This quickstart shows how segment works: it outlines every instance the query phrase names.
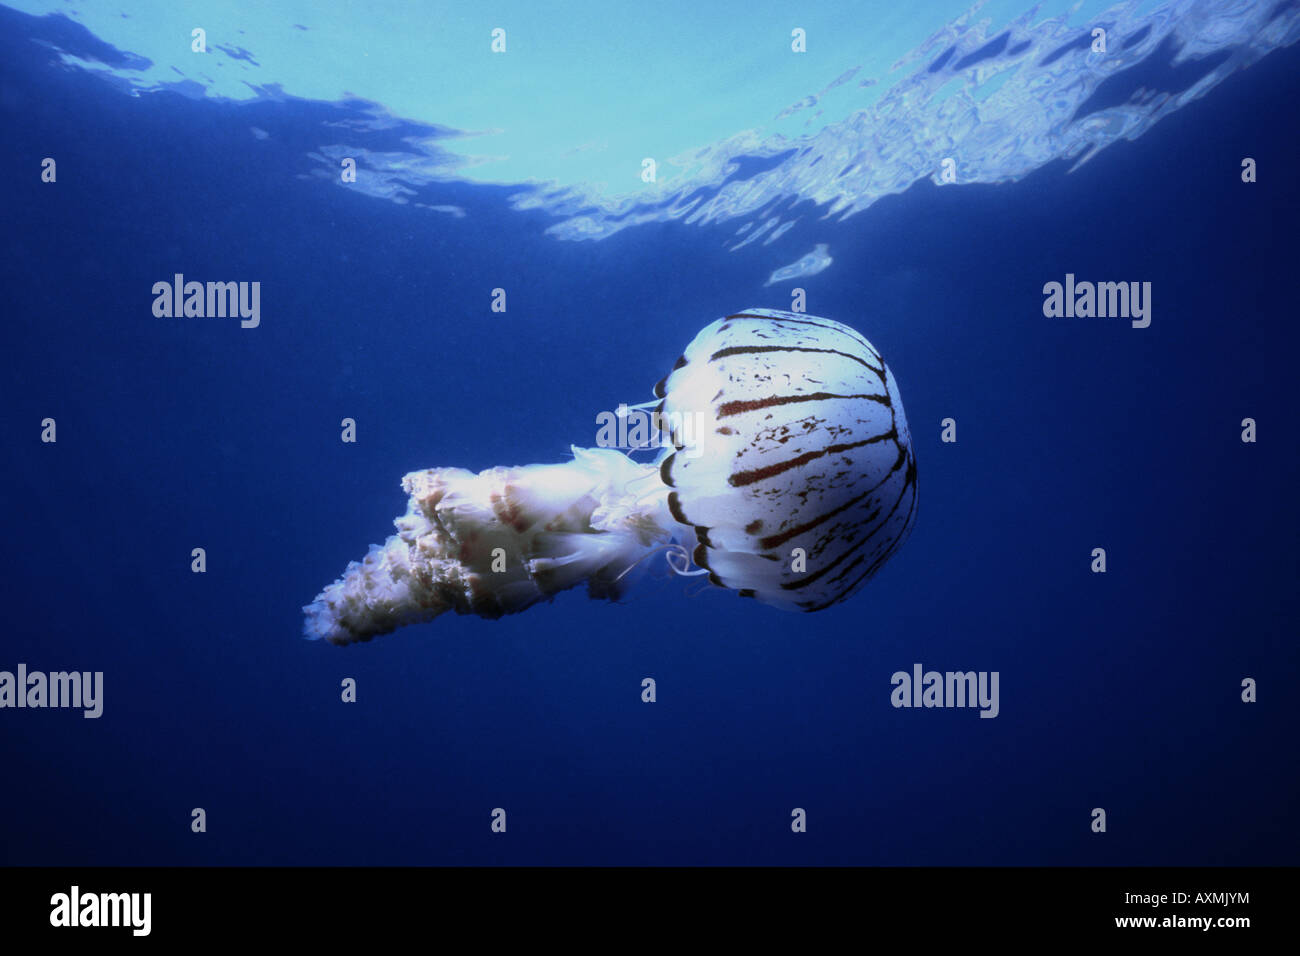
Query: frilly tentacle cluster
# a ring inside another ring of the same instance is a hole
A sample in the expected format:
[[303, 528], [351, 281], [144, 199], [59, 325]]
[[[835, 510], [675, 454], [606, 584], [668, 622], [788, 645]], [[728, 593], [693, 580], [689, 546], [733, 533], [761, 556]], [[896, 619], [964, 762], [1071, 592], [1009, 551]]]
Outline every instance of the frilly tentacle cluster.
[[626, 588], [626, 572], [651, 550], [671, 541], [672, 521], [653, 465], [638, 463], [616, 450], [575, 448], [572, 463], [493, 468], [477, 473], [454, 467], [407, 473], [401, 485], [409, 497], [407, 512], [394, 521], [398, 532], [370, 550], [363, 561], [350, 563], [343, 575], [306, 607], [305, 635], [339, 645], [363, 641], [409, 624], [430, 620], [449, 610], [492, 619], [524, 610], [561, 592], [585, 583], [591, 598], [617, 600]]

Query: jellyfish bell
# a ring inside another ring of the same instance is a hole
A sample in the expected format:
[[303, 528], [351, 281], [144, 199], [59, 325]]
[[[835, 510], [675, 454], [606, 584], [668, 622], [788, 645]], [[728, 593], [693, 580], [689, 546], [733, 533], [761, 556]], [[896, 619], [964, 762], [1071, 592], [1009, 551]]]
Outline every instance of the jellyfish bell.
[[654, 462], [639, 462], [615, 448], [573, 448], [572, 462], [470, 471], [445, 467], [410, 473], [402, 479], [409, 503], [393, 534], [306, 606], [305, 636], [346, 645], [451, 611], [493, 618], [521, 611], [584, 583], [591, 598], [618, 600], [633, 582], [632, 571], [661, 551], [677, 573], [707, 573], [712, 584], [787, 610], [817, 611], [846, 599], [862, 587], [903, 543], [914, 520], [917, 489], [915, 460], [898, 387], [878, 352], [859, 332], [832, 320], [799, 313], [752, 309], [714, 321], [698, 333], [667, 377], [656, 386], [657, 413], [670, 427], [670, 443]]
[[704, 453], [664, 455], [659, 467], [672, 517], [696, 531], [695, 563], [711, 571], [710, 581], [772, 605], [805, 611], [818, 610], [845, 599], [863, 585], [903, 543], [916, 511], [916, 468], [907, 424], [896, 382], [875, 348], [853, 329], [832, 320], [797, 313], [752, 310], [715, 321], [696, 336], [671, 374], [655, 388], [670, 420], [690, 409], [707, 409], [707, 419], [698, 430]]

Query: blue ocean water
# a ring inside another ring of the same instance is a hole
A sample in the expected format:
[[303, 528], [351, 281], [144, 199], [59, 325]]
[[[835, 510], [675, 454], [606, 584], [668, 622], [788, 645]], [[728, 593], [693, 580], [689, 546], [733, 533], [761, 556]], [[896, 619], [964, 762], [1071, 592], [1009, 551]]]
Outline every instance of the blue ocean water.
[[[1295, 864], [1297, 547], [1294, 256], [1297, 59], [1295, 4], [1131, 4], [1079, 14], [961, 21], [943, 4], [922, 15], [925, 43], [860, 57], [884, 65], [879, 83], [816, 51], [797, 110], [747, 81], [758, 55], [740, 50], [735, 69], [674, 61], [673, 80], [654, 120], [697, 148], [642, 194], [642, 145], [618, 160], [551, 99], [615, 68], [617, 46], [588, 71], [522, 74], [481, 96], [474, 119], [440, 117], [436, 83], [421, 118], [362, 95], [324, 99], [263, 75], [238, 98], [210, 66], [167, 82], [138, 77], [164, 67], [156, 51], [118, 46], [68, 5], [0, 7], [6, 374], [2, 377], [7, 605], [15, 612], [0, 641], [0, 669], [103, 671], [103, 712], [0, 710], [4, 862], [19, 864]], [[919, 466], [920, 514], [909, 541], [856, 598], [813, 615], [787, 614], [658, 570], [620, 605], [574, 593], [499, 622], [450, 615], [348, 648], [302, 640], [302, 608], [406, 508], [398, 480], [413, 469], [565, 461], [571, 444], [594, 444], [597, 413], [644, 400], [700, 327], [740, 308], [789, 308], [793, 286], [807, 290], [807, 311], [854, 325], [882, 351], [902, 390]], [[891, 706], [891, 675], [914, 666], [1000, 673], [1000, 714]], [[261, 322], [154, 316], [151, 286], [175, 275], [261, 282]], [[1043, 316], [1043, 285], [1065, 278], [1152, 282], [1152, 322]], [[267, 61], [296, 34], [237, 33], [234, 19], [209, 27], [212, 61], [231, 71]], [[828, 110], [813, 126], [755, 133], [748, 114], [720, 139], [711, 100], [777, 124]], [[370, 48], [363, 79], [423, 77], [420, 66]], [[768, 285], [769, 276], [824, 243], [833, 261], [824, 270]], [[347, 16], [305, 11], [295, 33], [348, 32]], [[542, 130], [496, 147], [493, 130], [524, 112]], [[765, 6], [777, 51], [790, 58], [790, 13]], [[1088, 51], [1092, 23], [1106, 23], [1121, 68]], [[867, 32], [870, 14], [829, 7], [809, 15]], [[487, 57], [492, 23], [455, 19]], [[336, 50], [315, 71], [350, 80], [351, 61]], [[358, 156], [359, 183], [338, 179], [342, 156]], [[539, 49], [512, 27], [507, 57]], [[610, 185], [603, 163], [628, 167], [627, 186]], [[944, 184], [939, 159], [953, 155], [958, 181]], [[792, 808], [807, 811], [807, 833], [791, 832]], [[57, 182], [41, 181], [42, 158], [57, 159]], [[1258, 162], [1258, 182], [1242, 182], [1242, 158]], [[340, 442], [342, 419], [356, 420], [358, 441]], [[507, 810], [508, 832], [491, 832], [493, 809]], [[1106, 548], [1107, 573], [1090, 571], [1095, 547]], [[1241, 701], [1243, 679], [1258, 681], [1258, 702]], [[43, 419], [57, 421], [57, 443], [41, 442]], [[191, 832], [192, 809], [206, 810], [207, 832]], [[657, 681], [657, 701], [641, 701], [642, 678]], [[1258, 441], [1242, 442], [1242, 419], [1257, 421]]]

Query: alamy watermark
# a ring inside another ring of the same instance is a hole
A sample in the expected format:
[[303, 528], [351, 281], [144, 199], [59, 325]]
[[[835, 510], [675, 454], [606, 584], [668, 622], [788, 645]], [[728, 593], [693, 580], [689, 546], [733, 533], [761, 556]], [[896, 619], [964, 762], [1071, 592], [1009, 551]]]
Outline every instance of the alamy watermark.
[[71, 885], [69, 893], [56, 893], [51, 896], [50, 924], [54, 927], [130, 927], [134, 936], [148, 936], [151, 931], [151, 893], [83, 893], [78, 885]]
[[101, 717], [103, 706], [103, 672], [52, 672], [28, 671], [25, 663], [18, 663], [16, 672], [0, 671], [0, 708], [81, 708], [84, 718], [92, 719]]
[[180, 317], [240, 317], [242, 328], [256, 328], [260, 323], [260, 281], [214, 282], [185, 281], [182, 273], [175, 273], [172, 282], [158, 281], [152, 286], [154, 316], [163, 318]]
[[891, 705], [896, 708], [925, 707], [944, 707], [949, 708], [980, 707], [980, 718], [996, 718], [999, 713], [999, 672], [979, 671], [953, 672], [924, 671], [921, 663], [914, 663], [911, 673], [899, 671], [892, 675]]
[[703, 454], [702, 437], [711, 420], [710, 416], [700, 412], [674, 412], [648, 411], [641, 407], [620, 404], [615, 412], [603, 411], [596, 416], [597, 431], [596, 446], [604, 448], [614, 448], [629, 451], [668, 447], [674, 447], [688, 458], [697, 458]]
[[1086, 318], [1131, 318], [1133, 328], [1147, 328], [1151, 322], [1152, 282], [1076, 282], [1074, 273], [1067, 273], [1064, 283], [1052, 281], [1043, 285], [1044, 303], [1042, 309], [1045, 317]]

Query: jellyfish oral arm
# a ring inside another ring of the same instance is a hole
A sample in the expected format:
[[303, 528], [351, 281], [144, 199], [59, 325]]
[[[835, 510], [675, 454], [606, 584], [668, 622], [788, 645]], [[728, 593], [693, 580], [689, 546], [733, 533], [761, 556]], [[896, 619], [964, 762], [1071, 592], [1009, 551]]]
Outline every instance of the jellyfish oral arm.
[[495, 468], [476, 473], [452, 467], [407, 473], [401, 483], [409, 498], [407, 513], [394, 521], [398, 531], [381, 546], [372, 546], [364, 560], [349, 564], [342, 577], [305, 606], [305, 636], [338, 645], [364, 641], [406, 625], [430, 620], [447, 611], [493, 618], [520, 612], [563, 591], [586, 583], [591, 598], [617, 600], [631, 581], [627, 572], [656, 550], [690, 534], [672, 519], [656, 464], [640, 463], [614, 449], [574, 449], [572, 462]]

